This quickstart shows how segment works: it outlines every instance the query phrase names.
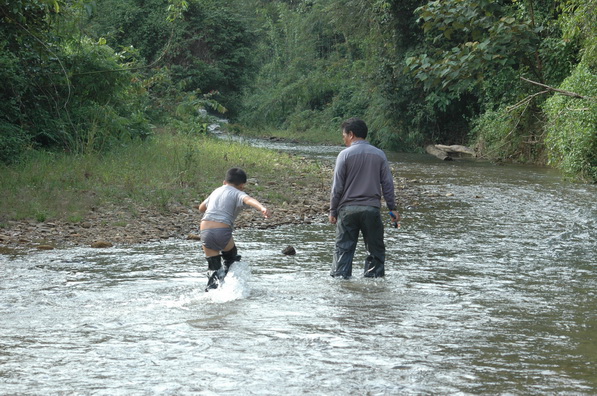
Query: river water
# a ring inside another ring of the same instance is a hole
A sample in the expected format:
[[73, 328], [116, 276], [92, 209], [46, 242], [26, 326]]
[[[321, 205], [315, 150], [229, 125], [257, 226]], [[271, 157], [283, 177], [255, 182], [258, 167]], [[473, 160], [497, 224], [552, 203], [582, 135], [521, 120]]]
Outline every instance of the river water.
[[[421, 187], [438, 196], [404, 210], [400, 229], [386, 228], [388, 259], [385, 279], [334, 279], [328, 276], [335, 231], [326, 223], [261, 230], [237, 230], [235, 234], [243, 258], [229, 274], [225, 287], [205, 294], [205, 264], [197, 242], [179, 240], [98, 250], [83, 248], [30, 253], [23, 256], [0, 256], [0, 394], [5, 395], [185, 395], [287, 395], [564, 394], [597, 394], [597, 186], [571, 184], [544, 168], [493, 165], [475, 161], [442, 162], [428, 156], [392, 154], [388, 155], [401, 177], [419, 180]], [[340, 148], [310, 149], [302, 151], [329, 161]], [[365, 255], [360, 242], [354, 270], [358, 273]], [[280, 251], [290, 244], [298, 250], [295, 256], [283, 256]]]

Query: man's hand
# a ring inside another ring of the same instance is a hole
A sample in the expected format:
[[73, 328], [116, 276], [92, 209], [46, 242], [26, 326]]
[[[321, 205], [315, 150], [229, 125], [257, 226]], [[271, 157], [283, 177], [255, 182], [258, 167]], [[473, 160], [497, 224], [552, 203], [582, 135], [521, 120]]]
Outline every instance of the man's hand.
[[329, 220], [331, 224], [336, 224], [337, 222], [337, 217], [330, 215], [329, 216]]
[[389, 214], [392, 220], [391, 221], [394, 228], [398, 228], [399, 226], [400, 214], [397, 212], [390, 211]]

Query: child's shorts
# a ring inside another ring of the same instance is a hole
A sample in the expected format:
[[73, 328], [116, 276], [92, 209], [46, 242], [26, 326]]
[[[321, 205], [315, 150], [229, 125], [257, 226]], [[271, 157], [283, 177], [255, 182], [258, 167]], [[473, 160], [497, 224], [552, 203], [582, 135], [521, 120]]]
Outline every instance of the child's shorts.
[[223, 228], [215, 228], [203, 230], [200, 231], [200, 235], [202, 243], [202, 245], [209, 249], [214, 250], [220, 251], [224, 250], [226, 246], [232, 238], [232, 229], [228, 227]]

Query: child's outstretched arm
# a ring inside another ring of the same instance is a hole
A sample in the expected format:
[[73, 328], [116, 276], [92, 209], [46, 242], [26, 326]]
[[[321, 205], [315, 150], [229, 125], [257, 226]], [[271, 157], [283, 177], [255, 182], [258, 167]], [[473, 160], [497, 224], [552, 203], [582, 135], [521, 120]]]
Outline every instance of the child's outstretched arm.
[[265, 218], [269, 218], [271, 214], [270, 210], [267, 208], [257, 200], [256, 199], [249, 196], [246, 196], [243, 200], [244, 203], [258, 210], [262, 213]]

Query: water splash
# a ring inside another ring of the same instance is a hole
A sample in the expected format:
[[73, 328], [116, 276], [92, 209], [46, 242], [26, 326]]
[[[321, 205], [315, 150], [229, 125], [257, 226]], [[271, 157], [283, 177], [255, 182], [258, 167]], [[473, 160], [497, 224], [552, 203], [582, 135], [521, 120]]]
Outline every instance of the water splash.
[[222, 303], [240, 299], [246, 298], [250, 295], [251, 289], [249, 283], [251, 276], [251, 270], [249, 264], [241, 261], [242, 262], [237, 262], [232, 265], [222, 284], [219, 288], [211, 290], [205, 293], [207, 299], [215, 303]]

